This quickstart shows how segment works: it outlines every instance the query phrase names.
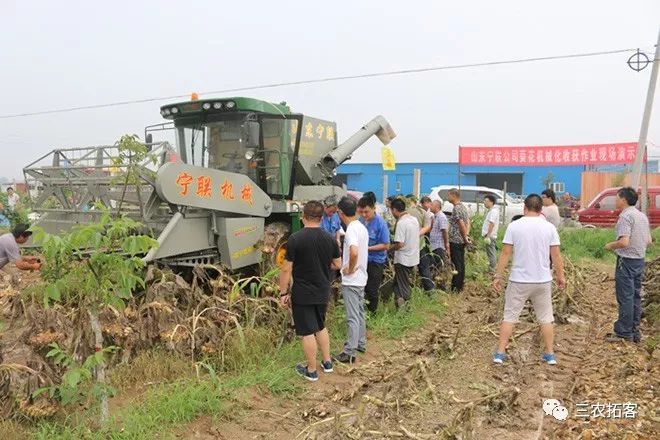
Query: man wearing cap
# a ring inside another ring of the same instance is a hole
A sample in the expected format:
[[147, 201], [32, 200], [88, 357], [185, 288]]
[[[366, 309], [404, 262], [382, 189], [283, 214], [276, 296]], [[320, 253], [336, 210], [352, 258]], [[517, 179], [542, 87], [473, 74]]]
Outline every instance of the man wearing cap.
[[37, 258], [32, 256], [21, 256], [19, 245], [24, 244], [32, 234], [27, 225], [17, 225], [12, 232], [0, 236], [0, 270], [6, 270], [8, 263], [13, 263], [18, 269], [25, 270], [40, 270], [41, 264]]

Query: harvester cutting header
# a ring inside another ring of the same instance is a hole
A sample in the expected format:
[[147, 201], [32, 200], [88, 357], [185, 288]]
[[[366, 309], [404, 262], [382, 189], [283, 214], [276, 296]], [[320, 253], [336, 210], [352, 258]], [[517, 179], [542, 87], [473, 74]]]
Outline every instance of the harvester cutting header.
[[[202, 263], [221, 263], [234, 270], [261, 262], [263, 250], [275, 259], [282, 257], [286, 235], [299, 227], [300, 205], [308, 200], [345, 195], [345, 187], [332, 184], [337, 168], [374, 134], [386, 145], [396, 136], [383, 116], [376, 117], [338, 146], [336, 123], [291, 112], [286, 103], [276, 104], [243, 97], [201, 100], [193, 100], [161, 106], [161, 115], [172, 122], [149, 127], [144, 132], [151, 155], [140, 164], [139, 181], [120, 180], [125, 164], [118, 164], [116, 147], [110, 146], [55, 150], [24, 168], [25, 179], [40, 192], [34, 203], [34, 210], [41, 214], [38, 224], [48, 232], [56, 234], [69, 229], [76, 224], [93, 222], [99, 213], [89, 207], [99, 202], [113, 210], [119, 210], [141, 222], [158, 238], [159, 247], [151, 250], [145, 259], [172, 265], [192, 265]], [[176, 130], [176, 147], [151, 141], [153, 130]]]

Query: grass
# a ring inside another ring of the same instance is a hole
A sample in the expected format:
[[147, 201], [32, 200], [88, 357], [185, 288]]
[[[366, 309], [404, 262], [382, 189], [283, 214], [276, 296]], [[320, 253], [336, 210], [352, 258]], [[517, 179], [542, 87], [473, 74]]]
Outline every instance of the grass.
[[[285, 398], [295, 397], [303, 389], [301, 380], [293, 372], [292, 366], [303, 358], [299, 340], [288, 341], [278, 348], [276, 344], [267, 342], [262, 335], [256, 335], [258, 349], [241, 352], [241, 366], [232, 372], [216, 373], [214, 366], [220, 365], [214, 358], [208, 358], [200, 364], [203, 374], [199, 380], [191, 373], [194, 369], [181, 358], [161, 350], [152, 350], [140, 354], [127, 366], [118, 366], [111, 373], [111, 380], [120, 388], [120, 393], [145, 382], [168, 382], [150, 387], [137, 398], [114, 412], [111, 422], [103, 427], [99, 427], [92, 417], [85, 423], [78, 424], [73, 417], [60, 421], [41, 422], [32, 427], [31, 438], [52, 440], [85, 439], [135, 439], [174, 438], [173, 431], [203, 415], [211, 415], [216, 418], [240, 416], [241, 400], [251, 388]], [[375, 337], [383, 339], [398, 339], [410, 331], [423, 326], [432, 315], [440, 316], [445, 308], [437, 298], [430, 299], [420, 289], [414, 289], [409, 311], [402, 313], [397, 313], [392, 303], [384, 304], [375, 315], [368, 317], [368, 328]], [[346, 329], [344, 309], [340, 304], [329, 313], [328, 324], [334, 348], [339, 350], [346, 336]], [[0, 437], [10, 439], [6, 432], [0, 425]], [[11, 424], [12, 430], [20, 428]]]
[[146, 377], [150, 383], [158, 383], [169, 382], [194, 375], [194, 371], [193, 367], [188, 359], [160, 348], [153, 349], [140, 352], [130, 363], [116, 365], [109, 373], [109, 377], [110, 383], [120, 392], [143, 385]]
[[376, 314], [368, 317], [367, 324], [369, 328], [375, 336], [390, 339], [399, 339], [411, 330], [422, 327], [428, 320], [430, 315], [440, 316], [444, 310], [444, 305], [435, 296], [430, 300], [428, 296], [420, 289], [414, 289], [413, 295], [410, 304], [410, 310], [405, 313], [398, 312], [392, 301], [378, 309]]
[[18, 439], [23, 439], [28, 438], [29, 433], [27, 427], [17, 421], [13, 420], [0, 420], [0, 430], [1, 438], [9, 440]]
[[[615, 259], [615, 254], [604, 249], [605, 244], [615, 240], [615, 234], [614, 229], [608, 228], [604, 229], [598, 228], [584, 228], [580, 229], [568, 229], [562, 230], [560, 234], [562, 246], [562, 253], [575, 261], [588, 260], [597, 260], [613, 262]], [[647, 250], [647, 259], [653, 259], [660, 256], [660, 229], [657, 228], [652, 231], [653, 243]]]

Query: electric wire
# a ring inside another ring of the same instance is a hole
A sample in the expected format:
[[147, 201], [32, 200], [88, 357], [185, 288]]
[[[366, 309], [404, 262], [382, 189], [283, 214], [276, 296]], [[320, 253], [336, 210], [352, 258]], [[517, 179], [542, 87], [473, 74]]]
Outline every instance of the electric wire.
[[[201, 92], [200, 95], [208, 95], [277, 88], [282, 87], [324, 83], [348, 80], [414, 74], [438, 71], [463, 69], [545, 61], [593, 57], [617, 54], [638, 50], [636, 48], [628, 48], [603, 51], [525, 58], [473, 63], [403, 69], [350, 75], [335, 76], [312, 79], [262, 84], [232, 88]], [[189, 97], [190, 93], [175, 95], [145, 98], [63, 108], [20, 113], [0, 115], [0, 119], [7, 119], [96, 109], [170, 100]]]

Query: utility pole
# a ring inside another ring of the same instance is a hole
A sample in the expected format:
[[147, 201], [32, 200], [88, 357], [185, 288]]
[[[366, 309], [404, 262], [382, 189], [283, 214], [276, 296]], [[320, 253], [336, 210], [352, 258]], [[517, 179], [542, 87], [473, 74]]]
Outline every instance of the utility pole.
[[[633, 167], [632, 186], [635, 190], [639, 187], [643, 162], [646, 155], [646, 148], [648, 131], [649, 127], [658, 75], [660, 60], [660, 29], [659, 31], [652, 66], [650, 81], [648, 89], [640, 133], [636, 156]], [[647, 215], [648, 209], [648, 204], [647, 185], [642, 185], [642, 198], [641, 202], [642, 210]]]
[[506, 225], [506, 216], [507, 200], [508, 182], [504, 180], [503, 189], [503, 201], [502, 214], [501, 223]]
[[419, 200], [421, 196], [421, 169], [414, 169], [413, 172], [413, 193], [415, 197]]

